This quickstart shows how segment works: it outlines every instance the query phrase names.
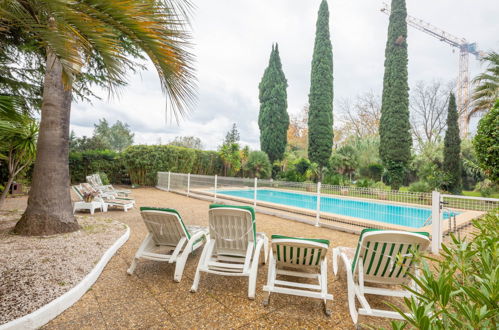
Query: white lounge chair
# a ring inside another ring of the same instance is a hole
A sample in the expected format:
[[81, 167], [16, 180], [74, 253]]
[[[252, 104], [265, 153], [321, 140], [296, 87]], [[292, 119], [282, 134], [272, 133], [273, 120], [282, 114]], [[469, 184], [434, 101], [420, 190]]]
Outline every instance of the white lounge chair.
[[186, 261], [190, 253], [194, 251], [205, 243], [209, 235], [207, 227], [191, 226], [185, 226], [180, 215], [176, 210], [167, 208], [140, 207], [143, 220], [149, 232], [137, 251], [130, 267], [127, 272], [133, 274], [138, 259], [146, 259], [171, 263], [175, 263], [174, 281], [180, 282], [181, 280]]
[[[416, 290], [416, 285], [407, 274], [411, 273], [418, 274], [417, 265], [413, 258], [413, 252], [427, 249], [430, 243], [429, 234], [425, 232], [409, 232], [390, 230], [364, 229], [361, 233], [358, 244], [356, 249], [352, 248], [338, 247], [333, 250], [333, 270], [337, 275], [339, 265], [343, 265], [347, 275], [349, 311], [354, 324], [358, 324], [358, 316], [362, 315], [384, 317], [398, 319], [404, 319], [398, 312], [371, 308], [364, 294], [399, 297], [410, 297], [411, 293], [403, 288], [394, 289], [368, 286], [364, 284], [369, 283], [388, 285], [409, 285]], [[356, 298], [362, 307], [356, 308]], [[338, 264], [339, 257], [343, 262]]]
[[203, 249], [198, 265], [192, 287], [190, 292], [197, 292], [199, 283], [201, 272], [229, 276], [245, 276], [249, 277], [248, 289], [248, 298], [255, 299], [256, 281], [262, 246], [264, 249], [264, 263], [267, 261], [268, 239], [265, 234], [256, 232], [256, 226], [255, 213], [253, 208], [248, 206], [236, 206], [218, 205], [214, 204], [210, 205], [209, 216], [209, 223], [210, 239]]
[[[278, 235], [272, 235], [271, 242], [272, 251], [270, 255], [267, 283], [262, 289], [268, 293], [263, 305], [268, 305], [271, 292], [322, 299], [324, 304], [324, 311], [328, 316], [332, 313], [327, 307], [327, 300], [333, 300], [333, 295], [327, 293], [327, 255], [329, 244], [329, 240], [319, 239], [297, 238]], [[287, 280], [277, 280], [277, 275], [285, 275], [291, 277], [307, 278], [316, 280], [319, 284], [309, 284]]]

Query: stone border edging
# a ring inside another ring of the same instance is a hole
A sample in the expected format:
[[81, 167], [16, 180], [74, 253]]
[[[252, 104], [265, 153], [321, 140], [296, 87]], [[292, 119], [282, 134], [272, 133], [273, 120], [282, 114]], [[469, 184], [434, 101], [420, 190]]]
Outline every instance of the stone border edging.
[[115, 242], [103, 255], [95, 267], [84, 277], [82, 281], [65, 293], [52, 301], [31, 313], [1, 325], [0, 326], [0, 330], [21, 329], [35, 329], [44, 325], [56, 317], [77, 302], [97, 280], [103, 269], [121, 246], [127, 241], [130, 235], [130, 228], [128, 225], [126, 232], [119, 238]]

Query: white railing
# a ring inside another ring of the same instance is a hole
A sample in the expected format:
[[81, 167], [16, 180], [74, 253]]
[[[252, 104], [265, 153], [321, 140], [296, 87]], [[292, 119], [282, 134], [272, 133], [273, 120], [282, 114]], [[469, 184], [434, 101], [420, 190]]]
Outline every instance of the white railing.
[[[158, 172], [158, 188], [212, 201], [215, 203], [222, 200], [252, 205], [260, 211], [313, 224], [317, 226], [328, 226], [333, 228], [357, 233], [364, 228], [423, 230], [431, 231], [432, 239], [432, 252], [438, 253], [445, 235], [456, 232], [461, 228], [469, 226], [471, 219], [478, 217], [486, 212], [499, 207], [499, 199], [446, 195], [438, 192], [426, 193], [418, 193], [343, 186], [337, 186], [318, 183], [277, 181], [264, 179], [182, 174], [184, 173]], [[377, 219], [371, 218], [374, 213]]]

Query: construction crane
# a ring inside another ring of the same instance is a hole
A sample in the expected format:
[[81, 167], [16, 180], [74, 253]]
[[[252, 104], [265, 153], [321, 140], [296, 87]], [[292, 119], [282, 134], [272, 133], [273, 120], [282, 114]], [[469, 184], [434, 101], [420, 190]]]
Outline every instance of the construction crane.
[[[457, 83], [457, 98], [459, 117], [460, 132], [463, 137], [467, 137], [469, 128], [470, 116], [469, 106], [470, 100], [470, 83], [469, 60], [469, 54], [473, 54], [478, 59], [484, 56], [486, 54], [478, 50], [475, 42], [470, 43], [464, 38], [458, 38], [422, 20], [409, 15], [407, 15], [407, 24], [452, 46], [459, 49], [460, 53], [459, 62], [459, 67]], [[391, 11], [389, 5], [383, 2], [383, 7], [380, 11], [390, 16]]]

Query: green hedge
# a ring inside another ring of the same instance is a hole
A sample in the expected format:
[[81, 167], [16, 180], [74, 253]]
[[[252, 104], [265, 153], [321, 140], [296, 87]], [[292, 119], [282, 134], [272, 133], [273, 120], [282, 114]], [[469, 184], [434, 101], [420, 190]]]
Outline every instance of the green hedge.
[[223, 163], [217, 152], [211, 151], [204, 151], [168, 145], [137, 145], [128, 147], [120, 156], [130, 176], [131, 183], [139, 185], [147, 185], [152, 186], [156, 184], [157, 176], [157, 172], [164, 171], [209, 175], [222, 174], [223, 170]]
[[71, 152], [69, 155], [69, 163], [71, 179], [72, 183], [80, 183], [86, 181], [86, 176], [97, 172], [102, 172], [106, 174], [112, 184], [129, 184], [130, 182], [125, 166], [119, 154], [113, 151], [105, 150], [88, 150], [90, 151], [78, 152]]

